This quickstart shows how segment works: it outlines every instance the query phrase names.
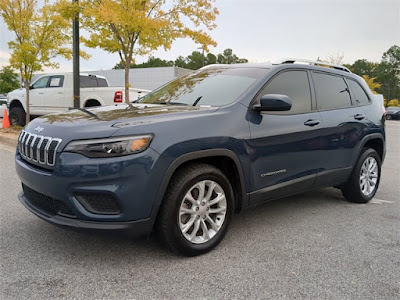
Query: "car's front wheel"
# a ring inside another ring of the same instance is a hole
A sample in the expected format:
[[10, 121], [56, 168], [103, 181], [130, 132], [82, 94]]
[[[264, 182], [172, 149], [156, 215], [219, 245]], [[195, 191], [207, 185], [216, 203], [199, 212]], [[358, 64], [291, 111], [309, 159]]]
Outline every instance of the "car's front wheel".
[[366, 203], [370, 201], [374, 196], [378, 188], [380, 180], [381, 172], [381, 160], [377, 152], [373, 149], [369, 148], [365, 148], [361, 154], [358, 160], [348, 181], [344, 184], [342, 188], [342, 192], [345, 198], [349, 201], [357, 203]]
[[390, 115], [386, 115], [386, 119], [389, 120], [393, 119], [392, 118], [392, 116]]
[[225, 235], [234, 210], [234, 201], [232, 188], [227, 178], [220, 170], [213, 166], [205, 164], [192, 164], [179, 171], [174, 176], [169, 186], [159, 213], [158, 226], [158, 232], [161, 238], [172, 250], [188, 256], [192, 256], [202, 254], [209, 251], [219, 244]]

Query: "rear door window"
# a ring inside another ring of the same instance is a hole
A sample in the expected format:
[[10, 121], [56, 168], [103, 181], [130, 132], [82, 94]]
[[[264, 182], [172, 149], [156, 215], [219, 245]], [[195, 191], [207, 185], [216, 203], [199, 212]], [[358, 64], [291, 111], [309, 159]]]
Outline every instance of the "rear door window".
[[277, 112], [269, 112], [267, 113], [280, 114], [293, 114], [306, 113], [311, 111], [311, 96], [309, 82], [308, 77], [306, 71], [296, 70], [291, 71], [287, 71], [280, 73], [270, 80], [267, 85], [262, 91], [258, 99], [258, 103], [260, 98], [264, 95], [269, 94], [280, 94], [285, 95], [291, 98], [292, 102], [292, 107], [289, 111]]
[[351, 102], [350, 91], [343, 77], [322, 73], [313, 72], [313, 78], [317, 101], [317, 106], [319, 110], [325, 110], [342, 108], [351, 107]]
[[82, 88], [86, 88], [97, 87], [97, 79], [96, 77], [88, 76], [80, 76], [80, 87]]
[[347, 81], [352, 91], [357, 105], [365, 105], [369, 103], [369, 99], [363, 88], [360, 85], [360, 84], [353, 80], [349, 79]]

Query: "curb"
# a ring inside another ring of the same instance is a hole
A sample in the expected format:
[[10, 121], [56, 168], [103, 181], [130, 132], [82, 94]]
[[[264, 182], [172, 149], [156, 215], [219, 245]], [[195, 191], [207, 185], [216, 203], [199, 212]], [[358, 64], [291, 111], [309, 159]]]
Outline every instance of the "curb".
[[0, 136], [0, 143], [10, 146], [17, 147], [17, 137], [18, 139], [17, 135], [16, 138], [12, 138], [4, 136]]

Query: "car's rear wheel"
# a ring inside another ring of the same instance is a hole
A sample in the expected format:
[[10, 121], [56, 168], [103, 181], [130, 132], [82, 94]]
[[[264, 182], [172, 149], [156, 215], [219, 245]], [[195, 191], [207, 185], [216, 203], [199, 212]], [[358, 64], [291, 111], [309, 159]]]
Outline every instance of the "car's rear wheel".
[[392, 116], [390, 115], [386, 115], [386, 119], [389, 120], [393, 119], [392, 118]]
[[225, 175], [218, 169], [213, 166], [204, 164], [192, 164], [179, 171], [173, 178], [169, 186], [159, 213], [158, 226], [158, 232], [162, 240], [173, 250], [182, 254], [190, 256], [198, 255], [209, 251], [219, 244], [225, 235], [233, 213], [234, 209], [233, 191], [229, 182]]
[[23, 108], [21, 107], [14, 107], [10, 109], [10, 117], [9, 115], [10, 120], [10, 124], [13, 126], [25, 126], [26, 120], [26, 114]]
[[381, 170], [381, 160], [378, 154], [374, 149], [370, 149], [366, 148], [363, 151], [358, 160], [348, 181], [344, 184], [342, 188], [342, 192], [345, 198], [349, 201], [357, 203], [366, 203], [370, 201], [374, 196], [378, 188], [380, 180]]

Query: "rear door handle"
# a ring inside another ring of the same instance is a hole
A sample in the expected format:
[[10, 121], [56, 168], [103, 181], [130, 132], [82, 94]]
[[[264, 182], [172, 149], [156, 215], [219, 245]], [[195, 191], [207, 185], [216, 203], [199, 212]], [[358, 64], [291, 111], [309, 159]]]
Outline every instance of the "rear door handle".
[[314, 120], [310, 119], [312, 120], [307, 120], [304, 124], [304, 125], [309, 126], [315, 126], [319, 124], [321, 122], [318, 120]]
[[362, 120], [365, 119], [365, 115], [363, 114], [356, 114], [355, 116], [354, 114], [354, 119], [358, 120]]

